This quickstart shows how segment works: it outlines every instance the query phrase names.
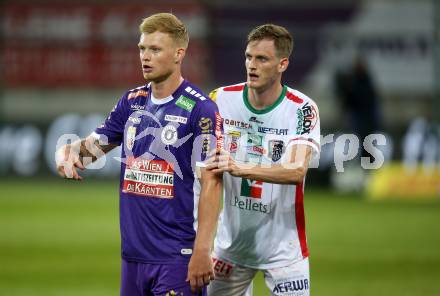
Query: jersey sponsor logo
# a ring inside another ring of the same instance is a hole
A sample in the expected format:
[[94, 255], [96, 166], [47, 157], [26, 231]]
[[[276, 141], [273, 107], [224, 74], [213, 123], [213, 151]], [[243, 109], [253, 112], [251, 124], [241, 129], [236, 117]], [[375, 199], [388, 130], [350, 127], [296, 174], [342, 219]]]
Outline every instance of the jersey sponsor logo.
[[173, 165], [163, 160], [149, 160], [141, 158], [135, 158], [131, 156], [127, 159], [122, 192], [131, 193], [136, 195], [170, 199], [174, 197], [174, 172]]
[[235, 196], [234, 199], [231, 199], [231, 205], [240, 209], [249, 211], [260, 212], [266, 214], [270, 213], [271, 207], [270, 209], [270, 204], [265, 204], [258, 200], [257, 200], [250, 198], [244, 198]]
[[238, 131], [230, 131], [227, 133], [228, 143], [227, 147], [230, 153], [236, 153], [238, 149], [239, 145], [239, 141], [241, 136], [241, 133]]
[[177, 128], [174, 126], [170, 124], [168, 125], [166, 125], [162, 130], [161, 134], [161, 138], [162, 142], [166, 145], [172, 145], [176, 143], [178, 139], [178, 135]]
[[246, 152], [249, 154], [259, 156], [263, 156], [265, 154], [265, 150], [263, 146], [260, 146], [252, 145], [250, 146], [246, 146]]
[[127, 99], [130, 100], [135, 98], [139, 96], [146, 96], [148, 95], [147, 91], [143, 90], [138, 90], [137, 92], [133, 92], [128, 95]]
[[181, 249], [181, 254], [184, 255], [191, 255], [193, 251], [192, 249], [188, 248], [185, 248]]
[[258, 146], [262, 146], [263, 137], [261, 135], [253, 134], [247, 134], [247, 144], [250, 145]]
[[288, 129], [281, 129], [275, 128], [263, 127], [259, 126], [258, 128], [258, 132], [269, 134], [282, 135], [287, 135], [288, 133]]
[[136, 134], [136, 127], [130, 126], [129, 126], [127, 130], [126, 139], [126, 145], [127, 149], [131, 151], [134, 145]]
[[234, 267], [234, 265], [233, 264], [217, 258], [213, 257], [212, 259], [213, 263], [213, 267], [215, 275], [216, 278], [220, 278], [225, 279], [229, 278], [233, 271]]
[[245, 210], [258, 212], [265, 213], [270, 213], [271, 208], [270, 203], [266, 204], [261, 201], [263, 190], [263, 181], [250, 180], [242, 178], [240, 194], [240, 197], [236, 196], [231, 201], [231, 205], [240, 209]]
[[141, 121], [141, 119], [137, 117], [131, 117], [131, 115], [128, 119], [128, 121], [129, 121], [135, 124], [139, 124]]
[[182, 95], [178, 98], [178, 99], [175, 104], [176, 105], [181, 108], [190, 112], [191, 112], [195, 105], [196, 104], [195, 101], [192, 100]]
[[201, 117], [198, 123], [199, 126], [201, 130], [202, 135], [203, 134], [207, 134], [212, 133], [213, 124], [211, 118], [207, 117]]
[[130, 105], [130, 109], [138, 111], [139, 110], [144, 110], [145, 108], [145, 106], [141, 105], [140, 105], [136, 103], [137, 104], [132, 104]]
[[304, 293], [309, 290], [309, 283], [308, 279], [297, 279], [290, 281], [286, 281], [275, 284], [275, 285], [272, 291], [274, 295], [287, 295], [298, 296], [306, 294]]
[[263, 182], [261, 181], [254, 180], [250, 180], [243, 178], [242, 177], [241, 187], [241, 191], [240, 195], [242, 196], [256, 198], [261, 199], [262, 192], [263, 186]]
[[241, 129], [252, 129], [252, 125], [249, 123], [236, 120], [230, 119], [225, 118], [224, 121], [225, 124], [231, 126]]
[[175, 115], [171, 115], [167, 114], [165, 116], [165, 120], [171, 122], [175, 122], [185, 124], [187, 123], [187, 119], [188, 118]]
[[253, 116], [249, 118], [249, 122], [253, 122], [258, 124], [262, 124], [265, 123], [261, 121], [256, 118], [256, 116]]
[[184, 293], [182, 292], [178, 292], [174, 290], [172, 290], [168, 291], [165, 295], [166, 296], [184, 296]]
[[210, 135], [205, 135], [203, 136], [202, 145], [202, 152], [201, 152], [203, 156], [206, 156], [209, 151], [210, 145], [211, 144], [210, 139]]
[[297, 130], [297, 134], [304, 135], [302, 134], [310, 133], [311, 130], [313, 130], [317, 123], [318, 118], [318, 114], [316, 109], [314, 105], [310, 105], [308, 101], [302, 108], [297, 110], [298, 124]]
[[269, 158], [271, 158], [273, 162], [275, 162], [281, 159], [282, 155], [284, 152], [285, 148], [284, 146], [284, 142], [281, 140], [270, 140], [268, 144], [269, 144]]
[[222, 131], [222, 117], [221, 117], [219, 112], [215, 112], [215, 135], [217, 142], [215, 147], [219, 149], [224, 147], [224, 139]]
[[185, 91], [194, 96], [197, 98], [198, 98], [203, 101], [206, 100], [206, 97], [205, 97], [189, 86], [185, 88]]

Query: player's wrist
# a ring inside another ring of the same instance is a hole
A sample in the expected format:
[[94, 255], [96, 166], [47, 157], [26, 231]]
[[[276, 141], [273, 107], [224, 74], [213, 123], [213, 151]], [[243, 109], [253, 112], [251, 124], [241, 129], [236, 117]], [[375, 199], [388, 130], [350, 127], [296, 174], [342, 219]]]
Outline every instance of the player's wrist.
[[202, 254], [209, 255], [211, 253], [211, 249], [210, 246], [195, 246], [193, 250], [193, 254], [197, 254], [204, 255]]

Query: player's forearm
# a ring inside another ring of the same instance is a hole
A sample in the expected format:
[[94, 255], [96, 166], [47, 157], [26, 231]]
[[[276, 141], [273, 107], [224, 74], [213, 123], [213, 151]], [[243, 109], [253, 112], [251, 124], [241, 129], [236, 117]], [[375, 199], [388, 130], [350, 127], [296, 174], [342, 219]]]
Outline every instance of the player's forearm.
[[260, 165], [248, 164], [237, 164], [238, 168], [234, 173], [235, 176], [244, 178], [252, 180], [256, 180], [270, 183], [279, 184], [297, 184], [303, 181], [308, 168], [303, 165], [296, 165], [292, 163], [290, 164], [273, 164], [269, 167], [264, 167]]
[[67, 149], [71, 149], [71, 153], [78, 153], [79, 161], [85, 166], [97, 160], [97, 159], [111, 150], [116, 146], [114, 145], [100, 145], [98, 140], [93, 137], [89, 136], [89, 137], [79, 140], [69, 145], [67, 145]]
[[222, 176], [211, 176], [208, 178], [201, 177], [201, 191], [198, 209], [198, 226], [194, 249], [195, 252], [210, 252], [215, 233], [218, 218], [220, 209], [222, 184]]

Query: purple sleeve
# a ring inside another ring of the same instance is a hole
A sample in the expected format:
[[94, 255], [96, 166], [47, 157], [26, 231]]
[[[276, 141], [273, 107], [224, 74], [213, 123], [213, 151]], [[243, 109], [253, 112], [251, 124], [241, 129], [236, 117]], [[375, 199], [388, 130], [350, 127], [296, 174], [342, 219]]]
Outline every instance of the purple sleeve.
[[197, 161], [203, 161], [207, 158], [207, 153], [213, 149], [223, 147], [223, 127], [222, 120], [219, 113], [217, 105], [211, 101], [206, 101], [206, 104], [200, 104], [196, 110], [192, 117], [192, 124], [194, 136], [194, 151], [197, 152]]
[[128, 113], [129, 109], [127, 106], [127, 100], [125, 94], [118, 102], [112, 110], [109, 115], [106, 119], [104, 123], [95, 129], [94, 133], [98, 135], [104, 135], [108, 138], [108, 143], [113, 144], [120, 145], [123, 140], [125, 125], [129, 115]]

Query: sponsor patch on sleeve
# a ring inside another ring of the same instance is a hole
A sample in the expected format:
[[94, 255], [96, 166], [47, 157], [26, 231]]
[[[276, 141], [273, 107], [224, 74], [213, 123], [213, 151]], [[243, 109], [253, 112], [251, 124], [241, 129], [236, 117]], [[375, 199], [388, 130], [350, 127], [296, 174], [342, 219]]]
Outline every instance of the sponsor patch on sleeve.
[[318, 119], [318, 113], [314, 105], [310, 105], [308, 101], [307, 103], [297, 110], [297, 117], [298, 121], [297, 132], [298, 135], [302, 135], [310, 133], [313, 130], [317, 123]]

